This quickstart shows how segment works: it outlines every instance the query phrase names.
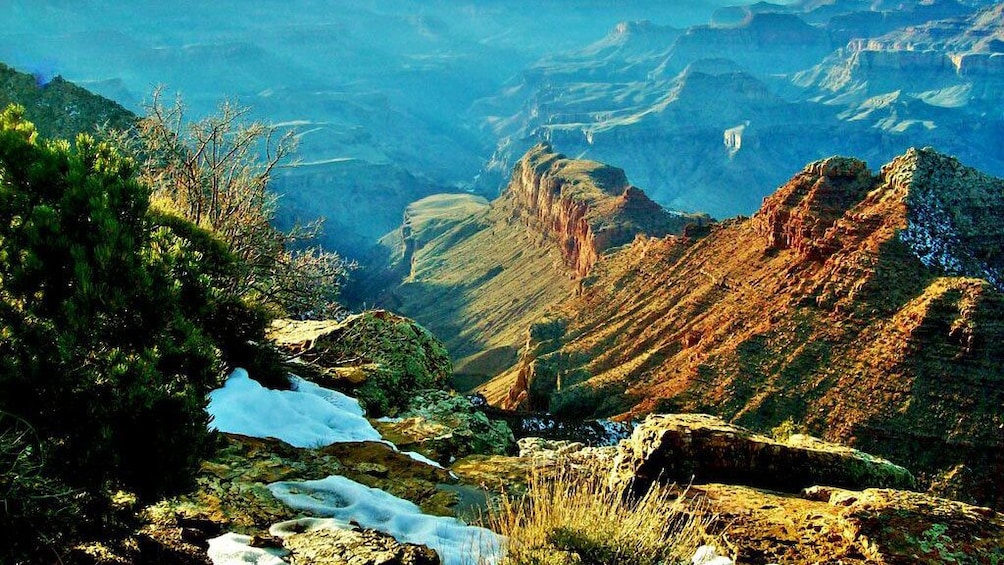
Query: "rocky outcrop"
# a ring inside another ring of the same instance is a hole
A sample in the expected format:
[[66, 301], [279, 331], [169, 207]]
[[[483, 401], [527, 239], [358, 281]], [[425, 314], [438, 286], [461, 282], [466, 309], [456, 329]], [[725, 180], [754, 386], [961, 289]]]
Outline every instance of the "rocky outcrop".
[[491, 455], [504, 455], [516, 448], [513, 433], [505, 421], [489, 419], [487, 415], [472, 403], [469, 397], [436, 390], [416, 392], [405, 410], [396, 418], [376, 422], [376, 427], [381, 435], [402, 449], [416, 451], [442, 464], [447, 465], [459, 458], [474, 454]]
[[311, 523], [325, 521], [305, 519], [276, 525], [292, 531], [281, 538], [281, 546], [291, 554], [286, 559], [292, 565], [438, 565], [442, 562], [436, 552], [425, 546], [401, 543], [390, 536], [375, 530], [338, 527], [310, 527]]
[[[687, 482], [678, 486], [680, 501], [704, 523], [712, 536], [723, 533], [725, 552], [738, 563], [757, 565], [780, 563], [795, 565], [825, 563], [903, 565], [918, 563], [932, 565], [950, 562], [973, 564], [994, 563], [1004, 556], [1004, 516], [991, 510], [920, 493], [891, 489], [848, 490], [829, 486], [812, 486], [800, 491], [786, 493], [735, 484]], [[452, 468], [470, 483], [483, 485], [491, 492], [524, 493], [529, 473], [559, 473], [568, 466], [601, 474], [617, 461], [616, 448], [592, 449], [573, 443], [526, 439], [521, 441], [521, 457], [471, 457], [460, 461]], [[846, 451], [850, 457], [855, 452], [832, 445], [809, 447], [809, 449]], [[774, 452], [766, 447], [761, 453], [767, 460]], [[728, 445], [729, 437], [722, 435], [722, 445]], [[796, 441], [815, 443], [803, 437]]]
[[828, 229], [854, 205], [858, 203], [872, 186], [872, 178], [865, 163], [858, 160], [835, 157], [809, 164], [804, 170], [766, 199], [760, 210], [752, 219], [753, 226], [771, 249], [794, 249], [804, 256], [818, 260], [824, 258], [835, 250], [821, 249], [819, 245]]
[[[921, 487], [982, 504], [1004, 506], [997, 483], [1004, 447], [1000, 433], [1004, 403], [1004, 295], [1000, 287], [1003, 184], [930, 149], [910, 150], [872, 176], [860, 161], [833, 158], [813, 163], [768, 198], [756, 216], [723, 222], [691, 237], [641, 238], [605, 258], [585, 283], [582, 293], [555, 310], [570, 321], [560, 344], [520, 364], [535, 371], [522, 382], [515, 371], [483, 387], [490, 392], [508, 385], [509, 396], [534, 407], [532, 380], [562, 384], [545, 390], [547, 408], [558, 415], [631, 416], [654, 412], [704, 412], [751, 429], [768, 430], [790, 419], [797, 429], [891, 459], [915, 471]], [[486, 394], [499, 404], [507, 396]]]
[[636, 428], [630, 438], [621, 442], [610, 478], [611, 487], [643, 495], [655, 481], [702, 484], [712, 482], [744, 485], [789, 492], [798, 492], [809, 486], [821, 484], [857, 489], [868, 487], [912, 488], [915, 483], [914, 477], [905, 469], [888, 461], [842, 446], [800, 436], [793, 441], [783, 443], [727, 423], [719, 418], [701, 414], [651, 415]]
[[[561, 388], [560, 368], [560, 359], [554, 359], [550, 354], [560, 349], [568, 322], [560, 318], [546, 318], [532, 324], [528, 329], [526, 341], [521, 351], [516, 382], [509, 390], [501, 404], [502, 408], [508, 410], [529, 409], [546, 410], [552, 393]], [[529, 401], [533, 397], [533, 404]]]
[[441, 342], [427, 330], [413, 320], [382, 310], [374, 310], [351, 316], [342, 321], [314, 321], [276, 320], [267, 335], [282, 351], [293, 357], [297, 372], [302, 372], [322, 385], [352, 391], [373, 416], [395, 413], [405, 407], [415, 391], [443, 387], [452, 373], [452, 365], [448, 354]]
[[735, 485], [710, 484], [692, 486], [687, 494], [706, 503], [706, 514], [727, 529], [730, 548], [737, 562], [751, 565], [837, 563], [848, 565], [939, 565], [945, 563], [986, 564], [999, 562], [1004, 555], [1004, 516], [988, 509], [918, 493], [884, 489], [853, 491], [827, 487], [812, 487], [795, 496]]
[[671, 214], [652, 201], [639, 189], [630, 185], [623, 170], [595, 162], [569, 159], [553, 150], [549, 144], [539, 144], [530, 150], [515, 167], [511, 181], [503, 196], [511, 207], [511, 211], [531, 229], [555, 240], [568, 267], [578, 277], [585, 277], [604, 251], [629, 242], [639, 233], [660, 236], [681, 230], [688, 221], [684, 217]]

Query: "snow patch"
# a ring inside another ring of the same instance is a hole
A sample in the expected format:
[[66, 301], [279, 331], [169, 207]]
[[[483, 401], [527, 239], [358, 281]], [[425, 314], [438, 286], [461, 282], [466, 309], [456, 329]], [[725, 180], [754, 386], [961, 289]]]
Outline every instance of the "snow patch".
[[223, 387], [210, 393], [207, 411], [212, 417], [210, 428], [225, 432], [263, 438], [274, 437], [296, 447], [317, 447], [343, 442], [382, 441], [381, 436], [363, 416], [364, 412], [356, 400], [343, 394], [322, 387], [298, 377], [291, 377], [292, 390], [287, 391], [267, 389], [249, 377], [246, 370], [238, 368], [230, 376]]
[[213, 539], [209, 540], [208, 556], [214, 565], [288, 565], [288, 562], [281, 558], [289, 553], [278, 549], [250, 547], [251, 536], [232, 533], [228, 533]]
[[719, 555], [716, 547], [708, 545], [703, 545], [697, 549], [692, 558], [692, 565], [734, 565], [734, 561], [728, 557]]
[[463, 565], [473, 563], [496, 563], [501, 553], [501, 538], [491, 530], [468, 525], [454, 518], [424, 515], [418, 506], [380, 490], [368, 487], [340, 476], [330, 476], [321, 480], [271, 483], [268, 488], [273, 495], [289, 507], [302, 512], [329, 517], [345, 522], [354, 522], [365, 528], [370, 528], [385, 532], [402, 542], [427, 545], [438, 553], [445, 565]]
[[414, 460], [437, 468], [444, 469], [442, 465], [435, 461], [428, 458], [420, 453], [414, 451], [402, 452], [409, 457]]

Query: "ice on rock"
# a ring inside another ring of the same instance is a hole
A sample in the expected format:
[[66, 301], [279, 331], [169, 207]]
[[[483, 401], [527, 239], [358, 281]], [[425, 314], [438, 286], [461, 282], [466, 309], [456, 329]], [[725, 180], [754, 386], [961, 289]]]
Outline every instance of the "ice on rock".
[[501, 539], [490, 530], [465, 524], [454, 518], [424, 515], [418, 506], [378, 489], [370, 488], [340, 476], [330, 476], [321, 480], [272, 483], [268, 487], [274, 496], [293, 509], [314, 515], [330, 517], [343, 522], [355, 522], [365, 528], [372, 528], [391, 535], [401, 542], [426, 545], [435, 550], [446, 565], [462, 565], [472, 563], [495, 563], [501, 552]]
[[[272, 483], [268, 488], [280, 500], [289, 507], [308, 514], [335, 519], [311, 521], [309, 527], [339, 527], [351, 522], [389, 534], [402, 542], [426, 545], [437, 551], [445, 565], [496, 562], [501, 551], [500, 538], [490, 530], [466, 525], [458, 519], [424, 515], [418, 506], [377, 489], [370, 488], [340, 476], [332, 476], [318, 481]], [[213, 417], [210, 426], [221, 431], [256, 437], [273, 437], [297, 447], [316, 447], [338, 442], [383, 441], [380, 435], [364, 417], [364, 412], [356, 400], [297, 377], [291, 377], [292, 390], [284, 391], [267, 389], [251, 379], [245, 369], [236, 369], [222, 387], [210, 393], [208, 411]], [[247, 535], [227, 534], [211, 540], [209, 556], [215, 565], [253, 564], [258, 565], [282, 565], [281, 552], [249, 547]], [[424, 463], [440, 467], [438, 463], [409, 451], [408, 456]], [[282, 537], [283, 524], [276, 524], [276, 537]]]
[[225, 432], [264, 438], [273, 437], [297, 447], [318, 447], [341, 442], [382, 441], [381, 436], [363, 416], [364, 412], [355, 399], [296, 377], [291, 377], [292, 390], [274, 390], [266, 388], [250, 378], [246, 370], [238, 368], [230, 375], [223, 388], [210, 392], [207, 412], [213, 417], [209, 427]]

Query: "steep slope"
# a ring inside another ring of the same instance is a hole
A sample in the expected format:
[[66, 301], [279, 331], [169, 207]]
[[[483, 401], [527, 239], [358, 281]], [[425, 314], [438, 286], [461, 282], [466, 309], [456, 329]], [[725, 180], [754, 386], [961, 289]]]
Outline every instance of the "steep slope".
[[1004, 504], [996, 479], [1004, 463], [1004, 344], [1004, 298], [1002, 286], [1004, 231], [1004, 182], [963, 166], [953, 159], [927, 149], [911, 150], [872, 175], [860, 160], [833, 158], [811, 164], [767, 199], [755, 217], [719, 223], [703, 238], [641, 239], [597, 265], [584, 292], [564, 306], [567, 330], [550, 336], [550, 347], [524, 353], [521, 369], [502, 377], [515, 387], [503, 394], [500, 380], [486, 388], [495, 402], [549, 407], [559, 413], [578, 414], [679, 410], [712, 412], [757, 429], [768, 429], [788, 420], [828, 439], [850, 443], [903, 464], [943, 490], [985, 503]]
[[121, 129], [130, 127], [135, 116], [119, 104], [88, 91], [58, 76], [52, 78], [20, 72], [0, 62], [0, 110], [13, 103], [24, 105], [26, 118], [34, 123], [40, 135], [49, 138], [73, 139], [77, 133], [94, 131], [97, 126], [106, 125]]
[[458, 388], [467, 388], [515, 363], [525, 328], [563, 299], [575, 294], [581, 279], [589, 274], [605, 252], [631, 242], [638, 234], [664, 235], [681, 231], [686, 224], [704, 222], [707, 218], [668, 213], [629, 183], [623, 171], [607, 165], [568, 158], [542, 143], [527, 153], [516, 166], [507, 190], [489, 205], [472, 196], [435, 196], [410, 205], [402, 229], [382, 240], [389, 251], [385, 269], [376, 273], [371, 286], [391, 289], [378, 298], [379, 303], [415, 318], [444, 340], [457, 362]]

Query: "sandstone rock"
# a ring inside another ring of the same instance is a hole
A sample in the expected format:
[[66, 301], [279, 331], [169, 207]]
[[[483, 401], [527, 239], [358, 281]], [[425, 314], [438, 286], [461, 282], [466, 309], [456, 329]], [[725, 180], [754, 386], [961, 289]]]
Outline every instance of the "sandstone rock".
[[331, 387], [351, 390], [373, 415], [397, 412], [406, 405], [412, 393], [418, 390], [444, 387], [451, 373], [451, 361], [443, 345], [427, 330], [412, 320], [381, 310], [374, 310], [351, 316], [342, 321], [312, 321], [280, 320], [274, 321], [268, 336], [280, 348], [300, 361], [305, 377]]
[[751, 220], [752, 225], [772, 249], [796, 249], [808, 258], [823, 259], [835, 250], [820, 245], [827, 230], [867, 193], [873, 185], [873, 179], [864, 162], [854, 159], [834, 157], [809, 165], [791, 181], [765, 199], [762, 208]]
[[591, 161], [569, 159], [554, 151], [548, 144], [539, 144], [526, 153], [513, 170], [512, 180], [503, 195], [514, 203], [513, 209], [527, 226], [555, 240], [568, 266], [577, 277], [586, 277], [601, 253], [607, 249], [628, 243], [639, 233], [657, 236], [680, 231], [685, 224], [702, 220], [671, 214], [652, 201], [639, 189], [630, 185], [623, 170]]
[[913, 476], [905, 469], [889, 462], [849, 448], [798, 435], [795, 443], [787, 444], [778, 442], [725, 422], [717, 417], [699, 414], [650, 415], [635, 431], [631, 438], [622, 442], [610, 478], [611, 487], [643, 493], [656, 481], [674, 481], [682, 484], [716, 482], [748, 485], [790, 492], [799, 492], [802, 488], [820, 484], [856, 488], [872, 486], [910, 488], [916, 484]]
[[757, 565], [780, 563], [792, 565], [824, 563], [897, 565], [957, 563], [976, 564], [997, 563], [1004, 555], [1004, 516], [989, 510], [919, 493], [882, 489], [851, 491], [827, 487], [814, 487], [799, 495], [783, 494], [734, 485], [710, 484], [691, 486], [686, 495], [705, 502], [705, 512], [727, 530], [731, 553], [738, 563]]
[[[282, 538], [282, 546], [291, 553], [286, 559], [292, 565], [439, 565], [441, 561], [436, 552], [425, 546], [401, 543], [388, 535], [374, 530], [331, 527], [306, 527], [304, 532], [284, 534]], [[288, 529], [295, 528], [299, 522], [311, 523], [316, 521], [304, 520], [275, 525]]]

